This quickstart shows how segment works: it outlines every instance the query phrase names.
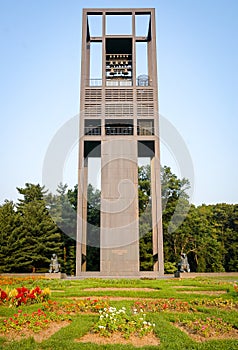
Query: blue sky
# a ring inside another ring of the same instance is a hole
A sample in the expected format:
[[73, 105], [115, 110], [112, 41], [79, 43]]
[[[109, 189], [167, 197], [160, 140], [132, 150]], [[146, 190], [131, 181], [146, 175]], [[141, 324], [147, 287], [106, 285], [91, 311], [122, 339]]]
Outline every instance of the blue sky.
[[[195, 175], [194, 180], [195, 190], [191, 201], [197, 205], [222, 202], [231, 203], [238, 203], [237, 159], [238, 139], [237, 135], [238, 123], [238, 71], [237, 67], [238, 57], [237, 37], [238, 33], [238, 2], [234, 0], [168, 0], [126, 1], [120, 0], [120, 7], [155, 7], [156, 11], [160, 113], [172, 124], [184, 141], [192, 159]], [[0, 204], [6, 199], [16, 200], [17, 194], [16, 187], [23, 187], [26, 182], [41, 183], [43, 163], [48, 146], [56, 133], [67, 121], [79, 112], [82, 7], [112, 7], [111, 1], [47, 0], [0, 0], [0, 39], [1, 43], [0, 70], [1, 165], [0, 180]], [[77, 179], [76, 146], [65, 164], [64, 179], [72, 188]], [[162, 164], [171, 166], [173, 171], [179, 175], [179, 166], [168, 148], [162, 145], [161, 150]]]

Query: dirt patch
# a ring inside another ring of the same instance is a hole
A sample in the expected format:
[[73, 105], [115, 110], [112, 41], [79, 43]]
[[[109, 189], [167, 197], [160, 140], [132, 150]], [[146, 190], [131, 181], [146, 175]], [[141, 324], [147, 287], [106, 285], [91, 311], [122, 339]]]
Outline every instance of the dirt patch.
[[87, 288], [82, 290], [87, 291], [145, 291], [147, 292], [158, 291], [158, 289], [148, 288], [134, 288], [128, 287], [130, 288], [109, 287], [102, 288], [98, 287], [100, 288]]
[[111, 296], [106, 296], [108, 297], [102, 296], [91, 296], [87, 297], [83, 296], [84, 297], [64, 297], [64, 299], [77, 300], [83, 300], [87, 299], [96, 300], [101, 300], [112, 301], [110, 300], [118, 301], [129, 300], [133, 301], [138, 300], [145, 300], [152, 301], [156, 299], [152, 298], [148, 298], [142, 297], [143, 298], [137, 297], [129, 297]]
[[87, 343], [89, 342], [99, 344], [97, 345], [116, 344], [121, 344], [125, 345], [128, 344], [132, 345], [136, 347], [153, 346], [158, 346], [160, 343], [159, 339], [153, 334], [146, 335], [142, 337], [141, 338], [135, 335], [131, 335], [129, 339], [125, 339], [121, 333], [115, 333], [113, 334], [109, 337], [103, 337], [97, 334], [91, 334], [89, 333], [84, 336], [78, 339], [75, 339], [76, 342]]
[[179, 293], [188, 294], [198, 294], [209, 295], [213, 295], [218, 296], [222, 294], [227, 294], [227, 291], [222, 290], [220, 291], [199, 291], [201, 290], [193, 291], [189, 291], [185, 290], [185, 291], [180, 290]]
[[35, 341], [39, 343], [47, 339], [62, 328], [68, 326], [70, 323], [70, 321], [63, 321], [59, 322], [51, 322], [49, 327], [45, 329], [43, 329], [39, 332], [36, 333], [31, 330], [23, 328], [19, 333], [19, 331], [17, 332], [13, 330], [8, 332], [9, 333], [0, 333], [0, 336], [6, 337], [8, 342], [9, 341], [19, 341], [26, 338], [33, 337]]
[[233, 329], [229, 332], [221, 334], [217, 334], [214, 332], [213, 334], [212, 330], [209, 334], [209, 337], [207, 337], [197, 334], [192, 330], [188, 327], [186, 327], [181, 324], [178, 323], [173, 325], [178, 328], [184, 332], [194, 340], [198, 342], [202, 342], [210, 340], [226, 340], [230, 339], [235, 340], [233, 339], [238, 339], [238, 331], [237, 329]]
[[179, 286], [175, 286], [172, 288], [177, 289], [186, 289], [187, 290], [200, 288], [197, 286], [185, 286], [181, 285]]

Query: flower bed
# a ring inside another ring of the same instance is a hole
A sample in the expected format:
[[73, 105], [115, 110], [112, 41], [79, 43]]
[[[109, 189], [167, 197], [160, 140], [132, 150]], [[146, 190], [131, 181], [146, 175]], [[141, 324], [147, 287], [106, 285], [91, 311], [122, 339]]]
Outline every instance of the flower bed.
[[237, 329], [230, 324], [224, 321], [220, 318], [212, 317], [208, 317], [205, 319], [188, 320], [178, 323], [177, 326], [192, 336], [197, 340], [203, 340], [207, 338], [216, 338], [214, 339], [223, 338], [238, 338], [238, 333]]
[[144, 300], [136, 302], [135, 301], [134, 307], [142, 310], [148, 312], [155, 312], [170, 311], [181, 312], [196, 311], [196, 310], [192, 305], [187, 302], [182, 301], [174, 299], [175, 298], [172, 298], [168, 299], [161, 299], [150, 301], [152, 300]]
[[20, 310], [11, 317], [1, 320], [0, 327], [0, 331], [7, 333], [11, 330], [18, 331], [22, 331], [23, 329], [28, 330], [33, 330], [34, 332], [38, 332], [42, 329], [47, 327], [51, 321], [59, 321], [67, 319], [70, 319], [70, 316], [59, 312], [45, 312], [41, 309], [37, 309], [39, 310], [30, 314], [24, 313]]
[[[68, 314], [64, 314], [59, 311], [57, 312], [45, 312], [41, 309], [38, 309], [38, 311], [30, 313], [23, 313], [21, 309], [11, 317], [1, 320], [0, 325], [0, 335], [7, 336], [8, 339], [19, 340], [23, 337], [27, 337], [32, 336], [35, 338], [34, 334], [39, 333], [45, 330], [53, 327], [57, 330], [59, 325], [60, 328], [68, 324], [72, 317]], [[54, 334], [54, 331], [50, 333]]]
[[32, 276], [16, 277], [4, 276], [0, 276], [0, 287], [2, 286], [6, 286], [20, 284], [25, 282], [29, 282], [32, 283], [43, 279], [44, 281], [45, 277], [41, 276]]
[[[11, 339], [20, 339], [20, 336], [28, 336], [34, 333], [38, 333], [55, 325], [56, 321], [58, 323], [66, 324], [62, 321], [71, 321], [71, 315], [79, 313], [99, 312], [108, 305], [107, 301], [87, 298], [83, 300], [75, 300], [71, 302], [67, 302], [59, 303], [55, 301], [49, 300], [45, 301], [42, 305], [42, 308], [37, 311], [33, 312], [29, 314], [24, 312], [20, 310], [11, 317], [0, 320], [0, 333], [1, 333]], [[25, 289], [22, 291], [25, 292]]]
[[146, 320], [146, 315], [140, 310], [134, 309], [133, 312], [129, 311], [124, 307], [118, 310], [114, 307], [109, 307], [100, 312], [99, 320], [95, 325], [92, 332], [98, 333], [102, 336], [108, 337], [115, 333], [121, 333], [124, 338], [128, 339], [131, 335], [135, 335], [141, 337], [153, 332], [155, 325], [147, 321]]
[[105, 308], [109, 306], [108, 301], [104, 299], [95, 299], [87, 298], [87, 299], [68, 301], [63, 302], [61, 303], [57, 303], [59, 302], [49, 300], [43, 304], [43, 308], [44, 310], [53, 311], [59, 310], [63, 313], [77, 314], [78, 313], [97, 313]]
[[5, 304], [11, 307], [13, 306], [18, 307], [22, 304], [28, 305], [36, 303], [40, 303], [45, 301], [49, 299], [50, 294], [50, 290], [51, 289], [47, 288], [41, 290], [38, 286], [30, 290], [28, 288], [24, 287], [15, 288], [10, 290], [8, 287], [5, 291], [1, 289], [0, 290], [0, 304]]
[[226, 309], [238, 309], [238, 302], [231, 299], [228, 299], [216, 298], [214, 299], [195, 299], [193, 302], [192, 300], [192, 304], [196, 306], [209, 307], [223, 308]]

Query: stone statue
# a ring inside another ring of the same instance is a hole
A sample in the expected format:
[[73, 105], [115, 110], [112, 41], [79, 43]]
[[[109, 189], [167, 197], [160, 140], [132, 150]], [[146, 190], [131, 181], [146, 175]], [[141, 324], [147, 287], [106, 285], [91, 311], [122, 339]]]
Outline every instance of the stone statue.
[[178, 264], [178, 271], [181, 272], [190, 272], [190, 269], [187, 257], [185, 253], [182, 253], [181, 255], [181, 259], [179, 263]]
[[52, 254], [51, 260], [49, 273], [56, 273], [60, 272], [60, 264], [58, 263], [58, 259], [56, 254]]

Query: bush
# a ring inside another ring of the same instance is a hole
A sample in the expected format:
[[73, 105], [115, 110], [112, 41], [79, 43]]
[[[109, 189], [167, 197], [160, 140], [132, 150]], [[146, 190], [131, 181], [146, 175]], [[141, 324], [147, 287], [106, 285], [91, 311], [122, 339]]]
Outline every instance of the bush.
[[164, 273], [167, 274], [173, 274], [176, 270], [177, 272], [177, 265], [174, 261], [174, 263], [170, 262], [165, 262], [164, 267]]

